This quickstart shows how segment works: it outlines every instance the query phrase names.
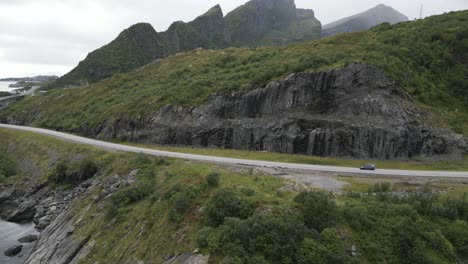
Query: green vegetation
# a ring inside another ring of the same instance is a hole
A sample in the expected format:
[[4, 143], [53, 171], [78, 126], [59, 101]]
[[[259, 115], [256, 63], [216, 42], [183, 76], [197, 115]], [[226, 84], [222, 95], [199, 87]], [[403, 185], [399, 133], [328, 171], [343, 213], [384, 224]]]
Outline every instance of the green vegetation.
[[[72, 218], [81, 223], [75, 226], [73, 236], [87, 237], [93, 240], [94, 245], [83, 263], [102, 262], [117, 263], [140, 259], [146, 263], [162, 263], [165, 257], [193, 251], [197, 247], [204, 254], [210, 254], [212, 262], [235, 263], [462, 263], [467, 259], [468, 238], [468, 188], [464, 185], [451, 182], [439, 185], [448, 193], [443, 193], [427, 184], [426, 188], [398, 190], [395, 183], [368, 184], [369, 190], [355, 192], [351, 195], [334, 195], [318, 191], [295, 192], [284, 189], [285, 182], [278, 178], [251, 172], [233, 171], [218, 166], [172, 159], [166, 159], [142, 155], [100, 151], [96, 149], [63, 142], [57, 139], [23, 132], [0, 130], [1, 137], [0, 146], [11, 160], [19, 164], [18, 177], [7, 177], [8, 184], [39, 181], [43, 182], [48, 170], [68, 171], [73, 165], [83, 169], [91, 167], [84, 157], [91, 158], [100, 170], [94, 177], [102, 182], [114, 178], [125, 179], [129, 174], [134, 175], [133, 182], [124, 185], [107, 199], [102, 195], [105, 191], [98, 188], [72, 204]], [[52, 162], [59, 157], [63, 160], [74, 161], [65, 170], [60, 161]], [[217, 179], [217, 185], [209, 184], [211, 178]], [[32, 166], [34, 170], [26, 170], [24, 164]], [[94, 196], [102, 197], [98, 202], [94, 201]], [[357, 255], [351, 257], [352, 247]]]
[[49, 174], [49, 179], [53, 182], [57, 184], [70, 184], [75, 185], [93, 177], [98, 171], [98, 166], [93, 159], [93, 158], [88, 156], [84, 159], [78, 162], [69, 161], [63, 160], [58, 163], [50, 175]]
[[339, 67], [353, 61], [358, 61], [375, 65], [381, 68], [426, 108], [435, 115], [429, 120], [440, 126], [447, 126], [468, 135], [468, 115], [466, 107], [468, 103], [467, 84], [465, 77], [467, 68], [468, 44], [465, 37], [468, 33], [468, 11], [461, 11], [428, 18], [423, 20], [392, 25], [384, 24], [376, 27], [367, 32], [340, 35], [319, 40], [277, 47], [260, 47], [251, 49], [201, 50], [175, 55], [148, 65], [128, 74], [119, 74], [91, 86], [65, 90], [61, 89], [50, 91], [46, 94], [25, 99], [0, 112], [0, 118], [13, 117], [18, 120], [38, 126], [67, 131], [80, 131], [85, 128], [89, 131], [96, 131], [103, 123], [121, 120], [146, 120], [158, 109], [168, 104], [184, 106], [200, 105], [211, 95], [217, 93], [231, 93], [252, 89], [293, 72], [322, 70]]
[[206, 180], [209, 187], [218, 187], [219, 185], [219, 181], [220, 177], [219, 173], [214, 172], [209, 174], [208, 173]]
[[0, 148], [0, 183], [4, 182], [8, 176], [9, 177], [16, 175], [17, 171], [17, 166], [16, 162], [9, 157], [4, 150]]

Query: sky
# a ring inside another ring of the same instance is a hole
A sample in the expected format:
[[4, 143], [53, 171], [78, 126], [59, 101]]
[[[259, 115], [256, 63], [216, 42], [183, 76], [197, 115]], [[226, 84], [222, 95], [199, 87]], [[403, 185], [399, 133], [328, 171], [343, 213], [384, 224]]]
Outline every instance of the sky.
[[[123, 30], [136, 23], [143, 22], [150, 22], [157, 31], [165, 31], [173, 21], [190, 21], [217, 4], [220, 4], [225, 14], [240, 5], [244, 4], [248, 0], [102, 0], [0, 0], [0, 78], [55, 74], [60, 76], [71, 70], [92, 51], [110, 42]], [[451, 11], [468, 9], [468, 0], [323, 0], [296, 0], [296, 7], [301, 8], [313, 9], [318, 19], [324, 24], [364, 11], [381, 3], [391, 6], [412, 19], [419, 17], [420, 5], [424, 5], [424, 17]]]

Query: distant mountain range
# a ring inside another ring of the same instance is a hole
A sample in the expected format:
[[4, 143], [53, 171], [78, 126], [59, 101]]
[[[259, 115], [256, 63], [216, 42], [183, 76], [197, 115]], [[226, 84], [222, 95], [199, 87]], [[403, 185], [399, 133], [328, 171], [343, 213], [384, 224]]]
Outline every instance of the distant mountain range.
[[149, 23], [140, 23], [132, 26], [122, 32], [115, 40], [99, 49], [89, 53], [85, 60], [81, 61], [77, 67], [54, 83], [51, 87], [59, 87], [71, 85], [86, 85], [109, 77], [116, 73], [125, 73], [147, 64], [154, 60], [161, 59], [180, 52], [190, 51], [198, 48], [211, 49], [220, 49], [230, 47], [253, 47], [267, 45], [277, 45], [317, 39], [321, 37], [346, 32], [362, 31], [384, 22], [394, 23], [407, 20], [407, 18], [388, 6], [380, 5], [363, 13], [329, 24], [322, 29], [321, 22], [315, 18], [314, 10], [297, 9], [294, 0], [253, 0], [241, 6], [224, 16], [222, 9], [219, 5], [212, 8], [204, 14], [187, 23], [181, 21], [175, 22], [164, 32], [157, 33]]
[[338, 34], [342, 33], [364, 31], [382, 23], [388, 23], [393, 24], [401, 22], [408, 21], [408, 17], [400, 13], [391, 7], [381, 4], [364, 12], [351, 16], [323, 26], [322, 31], [322, 36], [324, 37]]
[[30, 77], [11, 78], [8, 78], [0, 79], [1, 82], [40, 82], [54, 80], [58, 79], [58, 76], [48, 76], [38, 75], [40, 76]]

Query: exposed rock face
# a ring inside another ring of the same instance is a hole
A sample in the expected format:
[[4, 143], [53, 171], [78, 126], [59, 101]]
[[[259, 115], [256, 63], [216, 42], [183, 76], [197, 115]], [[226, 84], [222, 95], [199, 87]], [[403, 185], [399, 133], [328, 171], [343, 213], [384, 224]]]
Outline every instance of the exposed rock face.
[[36, 201], [32, 199], [24, 202], [19, 205], [17, 209], [16, 209], [10, 214], [4, 219], [7, 221], [19, 223], [29, 222], [33, 220], [36, 211], [35, 209]]
[[372, 27], [386, 22], [387, 23], [393, 24], [401, 22], [408, 21], [408, 17], [400, 13], [391, 7], [387, 6], [381, 4], [362, 13], [349, 17], [340, 20], [323, 26], [322, 36], [329, 36], [349, 32], [354, 32], [363, 31], [367, 30]]
[[321, 25], [315, 18], [312, 10], [298, 10], [295, 5], [294, 0], [253, 0], [239, 7], [227, 15], [225, 19], [231, 34], [231, 39], [234, 46], [243, 46], [269, 44], [281, 44], [300, 39], [312, 39], [321, 37], [316, 33], [320, 31]]
[[197, 18], [193, 21], [189, 23], [201, 36], [202, 38], [207, 40], [211, 42], [214, 46], [219, 48], [228, 46], [231, 40], [229, 31], [225, 24], [224, 15], [221, 8], [218, 4], [203, 15]]
[[395, 159], [419, 156], [452, 155], [461, 158], [461, 153], [467, 149], [467, 140], [462, 136], [432, 129], [423, 124], [425, 113], [416, 107], [409, 96], [379, 69], [368, 65], [353, 63], [346, 67], [325, 72], [292, 74], [280, 81], [271, 83], [267, 87], [237, 94], [214, 96], [203, 106], [195, 108], [186, 108], [166, 106], [149, 118], [138, 120], [119, 120], [103, 124], [95, 128], [82, 128], [80, 133], [100, 138], [128, 140], [153, 144], [163, 144], [184, 145], [291, 153], [325, 156], [346, 156], [364, 158]]

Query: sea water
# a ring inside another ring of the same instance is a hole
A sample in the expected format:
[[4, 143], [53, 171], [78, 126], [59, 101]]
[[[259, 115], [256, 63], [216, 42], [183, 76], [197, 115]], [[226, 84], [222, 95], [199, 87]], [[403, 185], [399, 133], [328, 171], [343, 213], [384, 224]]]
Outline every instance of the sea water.
[[37, 235], [38, 233], [35, 229], [33, 223], [25, 224], [17, 224], [0, 220], [0, 263], [5, 264], [18, 264], [23, 263], [31, 251], [33, 247], [35, 242], [31, 243], [22, 244], [23, 248], [21, 252], [17, 256], [11, 257], [4, 256], [4, 252], [9, 248], [16, 245], [21, 245], [21, 243], [17, 240], [27, 235], [35, 234]]

